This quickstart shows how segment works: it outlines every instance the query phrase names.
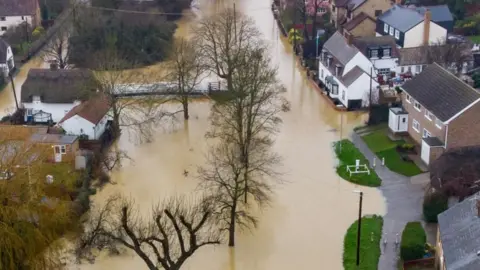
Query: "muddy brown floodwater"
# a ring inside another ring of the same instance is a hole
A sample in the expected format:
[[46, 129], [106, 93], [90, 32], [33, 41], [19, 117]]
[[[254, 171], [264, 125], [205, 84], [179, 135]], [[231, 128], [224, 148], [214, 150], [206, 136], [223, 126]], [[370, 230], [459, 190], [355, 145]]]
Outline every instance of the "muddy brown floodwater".
[[[275, 149], [283, 158], [284, 185], [276, 187], [275, 194], [271, 207], [258, 214], [260, 221], [258, 228], [254, 230], [238, 233], [236, 250], [231, 250], [225, 246], [203, 248], [189, 260], [183, 269], [198, 270], [241, 270], [342, 269], [342, 258], [343, 238], [347, 229], [356, 218], [358, 206], [358, 195], [351, 191], [357, 189], [364, 191], [364, 214], [385, 214], [385, 202], [378, 189], [358, 187], [339, 178], [334, 169], [336, 162], [332, 149], [332, 143], [340, 138], [341, 115], [330, 107], [304, 77], [292, 53], [291, 46], [282, 38], [271, 13], [269, 0], [243, 0], [236, 3], [238, 11], [246, 13], [253, 18], [269, 43], [274, 61], [279, 68], [279, 76], [287, 88], [286, 97], [291, 103], [291, 111], [282, 115], [284, 121], [275, 143]], [[197, 181], [192, 174], [186, 177], [182, 174], [184, 170], [195, 171], [197, 166], [202, 164], [207, 147], [204, 135], [209, 126], [210, 102], [198, 101], [191, 104], [191, 120], [185, 123], [179, 118], [175, 124], [166, 125], [155, 134], [155, 140], [147, 144], [136, 144], [126, 135], [121, 137], [118, 146], [127, 151], [134, 161], [126, 164], [111, 176], [114, 183], [105, 187], [94, 196], [94, 203], [101, 203], [110, 195], [120, 192], [135, 199], [142, 211], [149, 211], [153, 203], [173, 194], [194, 194]], [[121, 256], [98, 258], [95, 264], [72, 265], [71, 269], [93, 270], [108, 269], [129, 270], [147, 268], [136, 255], [129, 253]], [[343, 135], [348, 135], [354, 127], [364, 120], [364, 115], [353, 113], [343, 113]], [[190, 26], [194, 25], [196, 16], [189, 12], [185, 18], [181, 20], [178, 35], [186, 35]], [[213, 11], [230, 3], [212, 2], [199, 3], [201, 12]]]

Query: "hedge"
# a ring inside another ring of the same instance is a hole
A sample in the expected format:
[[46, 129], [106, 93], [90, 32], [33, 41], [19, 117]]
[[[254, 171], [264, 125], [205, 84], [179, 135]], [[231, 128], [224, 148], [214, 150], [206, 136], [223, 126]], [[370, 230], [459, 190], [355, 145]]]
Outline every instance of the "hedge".
[[405, 261], [414, 260], [423, 258], [425, 252], [426, 238], [426, 234], [420, 222], [410, 222], [406, 224], [406, 225], [402, 234], [401, 247], [400, 254], [401, 252], [401, 258]]
[[423, 204], [423, 214], [426, 222], [437, 223], [438, 221], [437, 216], [441, 213], [448, 209], [448, 197], [443, 194], [439, 192], [437, 192], [432, 194], [425, 196]]

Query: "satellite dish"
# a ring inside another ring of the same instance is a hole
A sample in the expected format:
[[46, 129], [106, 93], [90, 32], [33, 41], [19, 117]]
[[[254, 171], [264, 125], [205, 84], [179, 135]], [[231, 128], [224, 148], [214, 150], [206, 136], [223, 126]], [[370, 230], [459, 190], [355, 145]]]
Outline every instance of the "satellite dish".
[[54, 180], [53, 176], [51, 175], [47, 175], [46, 177], [46, 181], [48, 184], [52, 184]]

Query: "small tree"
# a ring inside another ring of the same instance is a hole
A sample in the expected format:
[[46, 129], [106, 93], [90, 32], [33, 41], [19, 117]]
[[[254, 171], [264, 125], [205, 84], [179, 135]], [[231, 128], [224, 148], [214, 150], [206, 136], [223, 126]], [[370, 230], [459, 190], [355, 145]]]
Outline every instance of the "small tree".
[[140, 216], [138, 210], [133, 202], [120, 197], [114, 196], [109, 199], [106, 204], [93, 214], [87, 222], [84, 232], [77, 243], [76, 254], [78, 259], [87, 259], [94, 260], [95, 256], [92, 252], [92, 247], [101, 250], [106, 249], [118, 253], [118, 247], [128, 248], [135, 252], [145, 263], [149, 269], [179, 270], [182, 266], [199, 248], [209, 245], [215, 245], [220, 243], [220, 238], [217, 230], [213, 228], [211, 221], [212, 211], [209, 205], [204, 203], [192, 204], [181, 198], [166, 200], [155, 207], [151, 217], [147, 219]]
[[438, 42], [428, 46], [424, 46], [420, 53], [419, 58], [426, 57], [427, 62], [428, 64], [437, 63], [443, 67], [449, 70], [456, 75], [461, 72], [465, 64], [473, 60], [472, 52], [468, 44], [459, 42], [457, 43], [450, 43]]
[[55, 61], [60, 69], [64, 69], [68, 68], [68, 64], [70, 52], [69, 47], [69, 41], [71, 34], [71, 28], [65, 25], [60, 29], [54, 37], [50, 40], [48, 44], [43, 51], [44, 57], [47, 60], [51, 60]]
[[406, 224], [406, 225], [402, 234], [400, 254], [402, 259], [406, 261], [419, 259], [424, 257], [425, 252], [426, 234], [420, 222], [410, 222]]
[[207, 68], [203, 62], [200, 52], [195, 44], [183, 38], [181, 38], [175, 42], [172, 52], [170, 68], [171, 72], [168, 77], [173, 83], [172, 89], [177, 93], [176, 99], [182, 104], [184, 117], [185, 121], [189, 119], [189, 100], [190, 96], [196, 89], [205, 77]]

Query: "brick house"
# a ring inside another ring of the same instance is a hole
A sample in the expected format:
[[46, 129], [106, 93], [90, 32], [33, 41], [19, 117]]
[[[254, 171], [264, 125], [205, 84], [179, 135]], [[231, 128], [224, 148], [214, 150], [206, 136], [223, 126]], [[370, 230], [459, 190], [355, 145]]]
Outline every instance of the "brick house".
[[374, 19], [382, 14], [382, 13], [391, 8], [392, 5], [391, 0], [333, 0], [330, 7], [331, 11], [331, 19], [333, 24], [338, 28], [361, 14], [362, 12]]
[[47, 154], [49, 150], [51, 154], [47, 155], [47, 162], [64, 162], [73, 163], [76, 157], [79, 152], [79, 142], [78, 137], [73, 135], [53, 134], [37, 134], [32, 135], [29, 140], [32, 143], [45, 148], [47, 152]]
[[391, 108], [389, 115], [389, 128], [394, 133], [407, 133], [417, 143], [421, 146], [421, 158], [427, 165], [441, 155], [445, 151], [457, 147], [480, 145], [480, 117], [480, 92], [471, 87], [440, 66], [435, 63], [428, 66], [418, 75], [401, 86], [403, 108]]
[[38, 0], [0, 0], [0, 36], [2, 36], [9, 28], [14, 27], [23, 23], [26, 22], [34, 28], [40, 25], [41, 20], [41, 16], [40, 7]]
[[365, 12], [361, 12], [360, 14], [355, 17], [351, 20], [342, 25], [344, 35], [349, 34], [355, 37], [362, 37], [375, 36], [375, 32], [376, 26], [375, 19], [374, 19], [366, 14]]

